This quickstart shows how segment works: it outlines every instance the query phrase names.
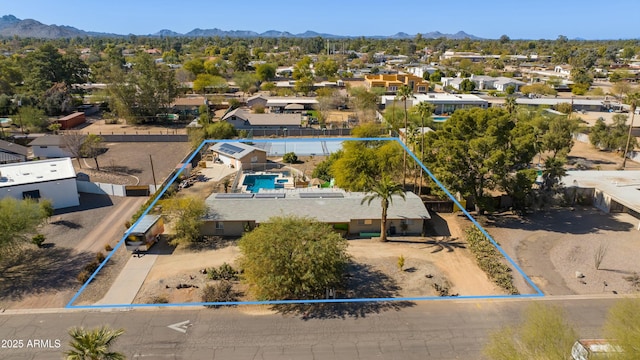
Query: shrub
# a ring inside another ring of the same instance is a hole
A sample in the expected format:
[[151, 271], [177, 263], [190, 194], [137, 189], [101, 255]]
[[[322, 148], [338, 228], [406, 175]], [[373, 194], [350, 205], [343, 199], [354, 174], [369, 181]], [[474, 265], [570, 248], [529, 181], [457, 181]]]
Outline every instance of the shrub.
[[90, 274], [91, 274], [96, 271], [100, 264], [101, 263], [96, 260], [88, 264], [84, 267], [84, 271], [86, 271]]
[[403, 255], [398, 256], [397, 265], [400, 271], [402, 271], [405, 264], [405, 259]]
[[502, 257], [498, 252], [495, 247], [477, 227], [471, 227], [466, 230], [466, 239], [469, 245], [469, 248], [476, 258], [478, 265], [488, 276], [493, 282], [511, 294], [515, 295], [519, 293], [513, 282], [513, 278], [510, 268], [502, 262]]
[[[233, 289], [233, 284], [229, 281], [224, 280], [214, 284], [210, 284], [206, 286], [203, 290], [202, 297], [203, 302], [231, 302], [237, 300], [237, 293]], [[221, 305], [207, 305], [207, 307], [212, 308], [216, 308]]]
[[86, 270], [82, 270], [77, 276], [77, 280], [81, 283], [85, 283], [89, 278], [91, 276], [91, 272], [89, 272]]
[[113, 248], [110, 244], [106, 244], [104, 248], [106, 250], [104, 251], [110, 252], [114, 249]]
[[38, 234], [32, 237], [32, 243], [34, 244], [39, 248], [41, 248], [43, 244], [46, 239], [45, 235], [41, 234]]
[[299, 160], [298, 159], [297, 155], [293, 152], [289, 152], [285, 154], [284, 153], [283, 160], [286, 163], [295, 163]]
[[208, 277], [212, 280], [221, 280], [234, 281], [238, 280], [238, 271], [236, 270], [230, 265], [225, 262], [218, 268], [212, 268], [207, 271]]
[[155, 295], [157, 296], [153, 296], [146, 302], [149, 304], [164, 304], [169, 303], [169, 299], [164, 295]]
[[96, 253], [96, 260], [98, 263], [102, 263], [105, 259], [106, 257], [103, 252], [100, 252]]

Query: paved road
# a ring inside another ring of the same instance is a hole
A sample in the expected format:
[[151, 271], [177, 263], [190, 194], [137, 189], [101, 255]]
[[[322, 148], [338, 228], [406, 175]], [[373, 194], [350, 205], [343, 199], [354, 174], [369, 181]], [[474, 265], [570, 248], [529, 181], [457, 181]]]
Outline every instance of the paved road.
[[[114, 346], [114, 350], [122, 352], [130, 359], [411, 359], [478, 359], [491, 331], [519, 319], [522, 310], [533, 300], [564, 307], [582, 337], [597, 337], [609, 307], [615, 302], [615, 298], [599, 298], [563, 297], [552, 299], [528, 300], [471, 300], [422, 302], [399, 310], [388, 309], [354, 316], [313, 318], [307, 320], [291, 315], [250, 315], [243, 308], [203, 309], [150, 309], [126, 311], [87, 311], [61, 310], [56, 313], [0, 314], [0, 345], [6, 345], [5, 340], [23, 340], [22, 348], [14, 349], [0, 348], [0, 359], [60, 359], [62, 352], [69, 347], [67, 331], [72, 326], [94, 327], [106, 324], [112, 327], [123, 327], [127, 331]], [[34, 348], [33, 339], [48, 340], [51, 345], [46, 348]], [[172, 329], [167, 326], [189, 320], [189, 324], [182, 327], [185, 332]]]

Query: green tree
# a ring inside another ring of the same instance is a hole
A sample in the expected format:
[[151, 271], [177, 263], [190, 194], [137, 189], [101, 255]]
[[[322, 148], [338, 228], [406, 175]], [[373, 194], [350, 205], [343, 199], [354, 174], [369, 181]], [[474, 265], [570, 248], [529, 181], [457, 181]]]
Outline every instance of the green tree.
[[513, 96], [506, 96], [504, 106], [506, 111], [512, 116], [514, 116], [517, 110], [517, 105], [516, 98]]
[[377, 179], [382, 177], [382, 174], [390, 174], [399, 171], [402, 158], [403, 149], [395, 142], [391, 141], [349, 141], [344, 143], [341, 156], [332, 163], [330, 172], [333, 176], [336, 186], [351, 191], [365, 191], [369, 185], [370, 179]]
[[285, 154], [284, 153], [283, 160], [286, 163], [292, 164], [297, 162], [298, 160], [298, 159], [297, 155], [293, 152], [289, 152]]
[[613, 343], [622, 349], [622, 353], [616, 353], [614, 359], [631, 360], [640, 358], [640, 329], [637, 324], [640, 324], [640, 302], [637, 298], [621, 299], [610, 309], [605, 323], [603, 332], [605, 337], [612, 340]]
[[319, 61], [314, 65], [315, 75], [318, 77], [323, 77], [330, 78], [336, 76], [339, 66], [337, 62], [332, 58], [326, 58], [320, 61]]
[[124, 329], [113, 330], [105, 327], [89, 330], [80, 327], [76, 327], [69, 330], [69, 334], [71, 337], [70, 345], [71, 349], [65, 352], [65, 360], [122, 360], [126, 358], [122, 353], [115, 352], [110, 349], [119, 337], [124, 333]]
[[[396, 98], [402, 102], [404, 107], [404, 129], [407, 134], [409, 129], [408, 124], [408, 118], [409, 120], [407, 109], [407, 101], [413, 98], [413, 89], [408, 86], [403, 86], [397, 91]], [[402, 182], [403, 188], [406, 184], [407, 157], [406, 150], [403, 155], [403, 184]]]
[[381, 226], [380, 241], [383, 242], [387, 241], [387, 237], [386, 233], [387, 229], [387, 212], [390, 204], [392, 204], [394, 196], [396, 196], [405, 199], [405, 192], [403, 186], [393, 181], [390, 177], [385, 175], [378, 181], [370, 180], [367, 192], [368, 194], [362, 199], [361, 204], [367, 203], [369, 206], [373, 200], [380, 200], [382, 212], [381, 215]]
[[456, 111], [443, 125], [441, 129], [426, 134], [428, 151], [425, 160], [428, 166], [450, 191], [459, 193], [464, 197], [472, 197], [477, 211], [483, 212], [489, 204], [485, 191], [501, 187], [501, 183], [514, 169], [527, 167], [535, 154], [535, 138], [528, 123], [516, 123], [505, 110], [496, 108], [484, 109], [475, 108]]
[[342, 156], [343, 151], [336, 151], [338, 152], [331, 153], [331, 155], [323, 161], [318, 164], [314, 169], [312, 173], [312, 178], [318, 178], [327, 182], [330, 181], [333, 176], [332, 173], [331, 168], [334, 162]]
[[474, 90], [476, 86], [474, 82], [469, 79], [465, 79], [460, 83], [459, 88], [460, 90], [466, 93], [468, 93]]
[[32, 234], [36, 232], [38, 226], [49, 216], [49, 209], [51, 202], [47, 201], [40, 204], [32, 200], [17, 200], [11, 197], [6, 197], [0, 200], [0, 258], [13, 252], [23, 244], [30, 242]]
[[189, 244], [201, 239], [200, 228], [203, 222], [202, 219], [207, 212], [207, 207], [203, 198], [187, 197], [171, 197], [171, 198], [160, 201], [163, 210], [163, 214], [172, 222], [172, 227], [174, 230], [174, 235], [170, 241], [172, 245]]
[[524, 319], [515, 326], [508, 326], [491, 334], [489, 343], [483, 349], [484, 355], [493, 360], [527, 360], [531, 359], [564, 360], [568, 358], [573, 344], [577, 338], [577, 334], [566, 319], [564, 314], [560, 308], [536, 303], [525, 309]]
[[323, 298], [327, 288], [337, 288], [341, 284], [349, 257], [347, 253], [347, 241], [328, 225], [309, 218], [291, 217], [273, 217], [250, 232], [244, 234], [238, 243], [241, 253], [240, 266], [244, 270], [243, 277], [256, 297], [261, 300], [312, 299]]
[[206, 138], [211, 139], [230, 139], [236, 136], [236, 131], [232, 124], [225, 121], [220, 121], [213, 124], [211, 124], [205, 127], [205, 134]]
[[535, 83], [530, 85], [525, 85], [520, 88], [521, 92], [526, 95], [532, 94], [539, 95], [553, 95], [557, 94], [557, 91], [555, 90], [550, 86], [545, 84], [539, 83]]
[[48, 127], [49, 123], [45, 114], [41, 109], [35, 107], [29, 106], [24, 106], [19, 108], [18, 115], [19, 119], [21, 128], [27, 131], [39, 132], [44, 130]]
[[230, 59], [233, 65], [234, 71], [244, 72], [248, 71], [250, 67], [249, 65], [250, 61], [250, 57], [249, 54], [243, 46], [239, 48], [235, 49]]
[[276, 67], [274, 64], [264, 63], [265, 64], [261, 64], [256, 67], [256, 75], [260, 81], [265, 82], [263, 81], [268, 81], [272, 80], [275, 76], [276, 72]]
[[429, 79], [431, 82], [438, 83], [440, 82], [442, 77], [443, 77], [443, 73], [439, 70], [436, 70], [436, 71], [429, 75]]
[[200, 58], [195, 58], [185, 62], [183, 66], [184, 69], [190, 72], [195, 76], [196, 76], [205, 72], [204, 59]]
[[96, 165], [96, 169], [100, 170], [97, 157], [104, 152], [103, 143], [103, 139], [101, 136], [94, 134], [88, 134], [85, 138], [81, 146], [80, 151], [83, 157], [93, 158]]
[[256, 75], [251, 73], [240, 73], [236, 72], [234, 76], [234, 80], [236, 84], [243, 93], [255, 93], [258, 89], [258, 79]]
[[220, 76], [213, 75], [207, 74], [199, 74], [196, 78], [193, 83], [193, 87], [194, 91], [201, 93], [207, 93], [207, 91], [212, 91], [218, 93], [222, 93], [226, 91], [228, 87], [228, 84], [226, 80]]

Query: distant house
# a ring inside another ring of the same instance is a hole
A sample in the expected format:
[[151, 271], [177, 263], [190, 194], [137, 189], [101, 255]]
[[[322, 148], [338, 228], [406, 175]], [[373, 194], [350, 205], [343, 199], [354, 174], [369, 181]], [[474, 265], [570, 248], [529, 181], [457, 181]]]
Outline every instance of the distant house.
[[558, 65], [554, 67], [554, 72], [559, 74], [559, 76], [565, 77], [569, 77], [571, 74], [572, 66], [570, 65], [565, 65]]
[[226, 114], [222, 119], [222, 121], [226, 121], [233, 125], [237, 130], [266, 129], [293, 129], [301, 127], [302, 116], [298, 113], [292, 114], [270, 113], [259, 114], [251, 113], [247, 110], [242, 108], [238, 108]]
[[209, 148], [209, 151], [213, 156], [215, 162], [221, 163], [233, 168], [252, 169], [254, 165], [261, 164], [265, 164], [267, 161], [266, 151], [262, 149], [243, 143], [240, 142], [236, 143], [216, 143]]
[[[488, 101], [472, 94], [455, 94], [457, 95], [446, 93], [429, 93], [427, 94], [415, 94], [412, 98], [407, 100], [407, 107], [409, 108], [416, 105], [421, 102], [426, 102], [434, 105], [434, 114], [439, 115], [446, 114], [450, 114], [459, 109], [475, 107], [486, 108], [488, 107]], [[399, 101], [395, 96], [389, 95], [381, 96], [381, 103], [382, 107], [391, 106]]]
[[23, 162], [27, 160], [28, 154], [28, 148], [24, 146], [10, 142], [2, 140], [0, 140], [0, 164], [7, 164], [12, 163]]
[[266, 105], [270, 113], [285, 113], [300, 112], [304, 110], [313, 110], [318, 103], [318, 100], [314, 98], [302, 97], [268, 97]]
[[420, 77], [410, 74], [377, 74], [375, 75], [371, 74], [369, 75], [365, 75], [365, 85], [368, 89], [375, 88], [383, 88], [386, 93], [396, 93], [401, 87], [406, 86], [410, 87], [414, 93], [426, 93], [429, 88], [429, 82]]
[[39, 158], [50, 158], [73, 157], [73, 154], [70, 153], [64, 141], [63, 136], [59, 135], [46, 135], [37, 138], [29, 143], [29, 147], [31, 147], [34, 157]]
[[[318, 221], [332, 225], [336, 229], [344, 230], [350, 235], [371, 237], [380, 234], [380, 201], [373, 200], [370, 205], [362, 201], [367, 194], [360, 192], [349, 192], [339, 189], [302, 188], [287, 190], [274, 190], [250, 194], [226, 194], [220, 193], [211, 195], [206, 201], [209, 210], [201, 229], [202, 235], [240, 236], [247, 229], [268, 221], [272, 216], [297, 216], [313, 218]], [[422, 233], [426, 221], [431, 218], [420, 197], [408, 191], [405, 200], [395, 196], [389, 207], [387, 217], [390, 234], [404, 232], [408, 235], [418, 235]]]
[[259, 106], [266, 107], [267, 102], [267, 98], [260, 94], [249, 97], [246, 101], [246, 104], [248, 107], [253, 109], [255, 106]]
[[[477, 90], [491, 90], [506, 91], [507, 87], [512, 86], [518, 91], [520, 87], [527, 83], [514, 79], [505, 77], [496, 77], [477, 75], [473, 75], [467, 79], [474, 83]], [[460, 84], [466, 79], [459, 77], [443, 77], [441, 80], [444, 87], [449, 86], [457, 90], [460, 90]]]
[[205, 105], [209, 105], [208, 100], [203, 96], [190, 96], [186, 97], [182, 97], [176, 98], [172, 104], [170, 105], [174, 113], [185, 115], [191, 115], [195, 116], [199, 115], [199, 110], [200, 106]]
[[0, 165], [0, 198], [11, 197], [21, 200], [27, 198], [36, 199], [51, 199], [54, 209], [70, 207], [79, 205], [79, 198], [76, 181], [76, 174], [70, 158], [64, 158], [62, 159], [55, 159]]

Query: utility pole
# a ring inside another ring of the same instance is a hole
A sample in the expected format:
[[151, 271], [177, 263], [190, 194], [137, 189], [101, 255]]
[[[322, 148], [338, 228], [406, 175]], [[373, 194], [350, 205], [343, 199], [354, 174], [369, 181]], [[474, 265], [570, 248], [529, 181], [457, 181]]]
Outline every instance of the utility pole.
[[153, 163], [152, 159], [152, 155], [150, 153], [149, 156], [151, 168], [153, 180], [154, 189], [154, 193], [155, 193], [157, 189], [156, 188], [157, 185], [156, 180]]
[[636, 108], [635, 103], [636, 100], [632, 100], [631, 110], [632, 112], [630, 125], [624, 153], [623, 152], [623, 157], [622, 168], [624, 171], [626, 164], [627, 158], [627, 154], [629, 150], [631, 135], [632, 137], [632, 131], [634, 122], [635, 112]]

